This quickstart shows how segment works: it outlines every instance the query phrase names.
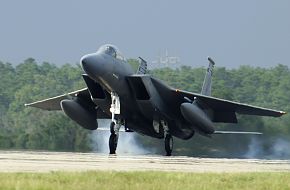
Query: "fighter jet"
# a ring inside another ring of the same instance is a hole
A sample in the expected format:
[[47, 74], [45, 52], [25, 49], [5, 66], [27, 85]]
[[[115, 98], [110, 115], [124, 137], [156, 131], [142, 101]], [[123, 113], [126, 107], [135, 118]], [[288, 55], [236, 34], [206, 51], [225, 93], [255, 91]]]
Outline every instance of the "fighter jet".
[[125, 126], [121, 130], [128, 132], [134, 132], [155, 138], [164, 139], [166, 155], [171, 156], [173, 148], [173, 137], [186, 140], [192, 138], [194, 134], [198, 134], [209, 137], [215, 134], [262, 134], [257, 132], [219, 131], [215, 130], [215, 123], [219, 122], [228, 123], [238, 123], [236, 114], [241, 114], [278, 117], [282, 116], [286, 112], [239, 103], [211, 96], [211, 85], [213, 70], [215, 63], [211, 58], [208, 58], [209, 64], [205, 76], [202, 88], [201, 93], [196, 93], [180, 90], [169, 86], [160, 80], [147, 74], [147, 64], [145, 60], [140, 57], [140, 66], [135, 73], [116, 46], [107, 44], [100, 47], [97, 52], [83, 56], [79, 62], [84, 72], [82, 76], [87, 87], [83, 89], [47, 99], [31, 103], [24, 105], [48, 110], [62, 110], [69, 118], [73, 120], [85, 129], [94, 130], [98, 129], [97, 119], [110, 119], [111, 123], [109, 129], [111, 134], [109, 140], [109, 154], [115, 154], [117, 146], [119, 134], [121, 126]]

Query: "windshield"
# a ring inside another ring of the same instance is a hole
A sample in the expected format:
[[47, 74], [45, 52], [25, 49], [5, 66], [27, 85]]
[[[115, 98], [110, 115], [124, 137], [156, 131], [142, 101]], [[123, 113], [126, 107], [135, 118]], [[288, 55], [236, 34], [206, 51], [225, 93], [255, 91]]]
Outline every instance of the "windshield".
[[125, 59], [122, 54], [118, 49], [116, 46], [108, 44], [101, 46], [98, 51], [99, 52], [101, 52], [111, 56], [117, 59], [121, 60], [125, 60]]

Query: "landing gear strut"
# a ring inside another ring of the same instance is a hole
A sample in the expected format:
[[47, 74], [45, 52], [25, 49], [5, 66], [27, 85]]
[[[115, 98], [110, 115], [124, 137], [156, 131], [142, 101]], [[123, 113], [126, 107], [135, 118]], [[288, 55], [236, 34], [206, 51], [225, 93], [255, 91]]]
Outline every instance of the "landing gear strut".
[[112, 121], [110, 125], [110, 130], [111, 134], [109, 140], [109, 146], [110, 154], [116, 154], [116, 150], [118, 142], [119, 132], [119, 130], [121, 126], [121, 121], [120, 119], [116, 120], [115, 118], [115, 114], [120, 114], [120, 102], [119, 97], [116, 93], [112, 92], [111, 95], [112, 104], [111, 105], [110, 111], [112, 114]]

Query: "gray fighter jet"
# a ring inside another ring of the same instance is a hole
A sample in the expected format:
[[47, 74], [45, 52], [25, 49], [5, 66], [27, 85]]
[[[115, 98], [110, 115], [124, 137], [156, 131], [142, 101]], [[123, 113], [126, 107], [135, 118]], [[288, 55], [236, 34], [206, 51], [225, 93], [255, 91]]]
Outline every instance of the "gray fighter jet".
[[168, 86], [163, 82], [146, 74], [147, 66], [147, 62], [140, 57], [140, 65], [136, 74], [116, 47], [112, 45], [102, 45], [97, 52], [83, 56], [80, 61], [81, 66], [84, 72], [82, 76], [88, 88], [86, 88], [59, 96], [27, 104], [25, 105], [48, 110], [62, 110], [69, 118], [73, 120], [85, 129], [94, 130], [98, 129], [97, 119], [111, 119], [109, 145], [110, 154], [115, 154], [117, 146], [119, 130], [122, 125], [126, 132], [135, 132], [155, 138], [164, 139], [165, 145], [166, 155], [170, 156], [173, 148], [173, 136], [184, 140], [189, 139], [196, 133], [209, 137], [214, 134], [260, 134], [262, 133], [254, 132], [215, 131], [214, 122], [233, 123], [237, 123], [236, 113], [241, 114], [278, 117], [282, 116], [285, 112], [235, 102], [213, 97], [211, 95], [211, 79], [215, 62], [210, 58], [208, 58], [209, 64], [206, 73], [201, 93], [193, 93], [173, 88]]

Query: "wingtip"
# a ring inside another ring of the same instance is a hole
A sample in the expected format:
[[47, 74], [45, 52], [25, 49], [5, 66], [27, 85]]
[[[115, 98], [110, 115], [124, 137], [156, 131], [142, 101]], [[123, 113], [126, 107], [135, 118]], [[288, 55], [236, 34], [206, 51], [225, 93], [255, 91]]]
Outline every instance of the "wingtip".
[[27, 107], [31, 106], [31, 103], [28, 103], [24, 104], [25, 107]]

